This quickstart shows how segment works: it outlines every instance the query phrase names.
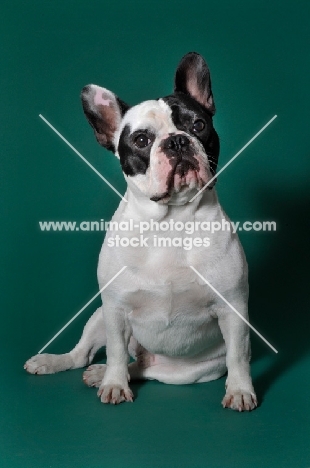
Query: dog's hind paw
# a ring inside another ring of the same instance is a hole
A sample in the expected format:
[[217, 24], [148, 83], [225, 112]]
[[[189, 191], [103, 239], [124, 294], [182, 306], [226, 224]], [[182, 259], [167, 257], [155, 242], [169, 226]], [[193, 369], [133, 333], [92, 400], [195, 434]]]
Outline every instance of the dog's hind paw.
[[45, 374], [51, 374], [69, 369], [73, 367], [73, 361], [69, 354], [60, 355], [50, 354], [38, 354], [27, 360], [23, 368], [28, 372], [32, 374], [36, 374], [40, 375]]
[[83, 374], [83, 382], [90, 387], [100, 387], [102, 381], [107, 367], [105, 364], [95, 364], [90, 366], [89, 366]]
[[54, 373], [54, 367], [52, 361], [48, 356], [49, 355], [41, 354], [34, 356], [25, 362], [24, 369], [28, 372], [32, 374], [45, 374]]

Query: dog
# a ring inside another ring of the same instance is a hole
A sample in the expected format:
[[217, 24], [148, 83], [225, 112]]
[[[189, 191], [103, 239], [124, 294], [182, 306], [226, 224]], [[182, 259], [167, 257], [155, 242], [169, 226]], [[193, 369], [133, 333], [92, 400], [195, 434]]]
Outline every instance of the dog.
[[[106, 345], [107, 363], [92, 365], [82, 374], [86, 385], [99, 387], [98, 394], [102, 402], [115, 404], [134, 401], [129, 381], [135, 379], [155, 379], [166, 384], [184, 384], [205, 382], [220, 378], [227, 372], [226, 389], [221, 405], [239, 411], [248, 411], [258, 407], [250, 373], [250, 354], [249, 327], [216, 292], [220, 293], [244, 318], [248, 320], [248, 270], [244, 253], [236, 234], [227, 229], [211, 233], [206, 244], [205, 232], [201, 227], [203, 222], [230, 222], [218, 201], [214, 186], [219, 152], [219, 138], [213, 124], [215, 109], [209, 68], [200, 53], [190, 52], [182, 58], [176, 70], [173, 94], [130, 107], [109, 90], [95, 85], [89, 85], [83, 88], [81, 96], [84, 114], [92, 127], [98, 143], [118, 156], [127, 184], [127, 191], [111, 221], [125, 224], [134, 219], [134, 226], [118, 233], [118, 239], [127, 241], [116, 245], [115, 229], [108, 230], [99, 256], [98, 277], [99, 286], [102, 290], [102, 305], [88, 320], [79, 343], [68, 353], [60, 355], [40, 354], [29, 359], [24, 367], [31, 374], [48, 374], [90, 365], [98, 349]], [[157, 246], [159, 232], [150, 230], [138, 246], [136, 240], [142, 237], [138, 223], [165, 223], [165, 235], [173, 246]], [[176, 224], [194, 222], [198, 241], [194, 242], [191, 248], [184, 249], [185, 234], [166, 229], [172, 221]], [[182, 243], [175, 246], [176, 235]]]

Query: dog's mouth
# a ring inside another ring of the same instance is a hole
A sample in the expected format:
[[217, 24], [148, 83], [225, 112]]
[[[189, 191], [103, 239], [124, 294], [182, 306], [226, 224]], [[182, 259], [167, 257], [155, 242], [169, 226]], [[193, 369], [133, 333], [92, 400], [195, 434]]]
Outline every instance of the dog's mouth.
[[207, 171], [203, 169], [203, 165], [195, 156], [186, 156], [186, 155], [181, 158], [170, 158], [171, 169], [167, 175], [166, 182], [166, 190], [161, 193], [156, 193], [149, 199], [160, 204], [167, 204], [171, 199], [175, 201], [178, 199], [183, 200], [182, 204], [186, 203], [188, 194], [192, 197], [206, 184], [208, 177]]
[[171, 200], [172, 196], [173, 198], [185, 196], [190, 192], [194, 197], [194, 194], [204, 186], [204, 182], [197, 176], [195, 181], [192, 179], [188, 184], [185, 178], [177, 182], [177, 184], [172, 184], [172, 186], [164, 193], [153, 196], [149, 199], [160, 204], [166, 204]]
[[158, 202], [166, 203], [170, 199], [171, 195], [170, 196], [169, 192], [165, 192], [165, 193], [160, 195], [156, 195], [150, 198], [151, 201]]

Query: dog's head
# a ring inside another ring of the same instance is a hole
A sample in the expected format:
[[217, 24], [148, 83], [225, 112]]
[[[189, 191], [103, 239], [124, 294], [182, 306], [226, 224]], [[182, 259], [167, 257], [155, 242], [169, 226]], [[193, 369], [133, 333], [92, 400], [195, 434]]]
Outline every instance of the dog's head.
[[[82, 100], [84, 112], [95, 133], [97, 141], [106, 148], [114, 152], [119, 159], [126, 179], [131, 189], [157, 203], [185, 203], [215, 175], [219, 151], [219, 140], [212, 121], [215, 109], [208, 66], [202, 57], [196, 53], [190, 53], [184, 56], [177, 68], [175, 76], [174, 93], [166, 97], [143, 102], [130, 108], [109, 90], [95, 85], [89, 85], [82, 89]], [[214, 186], [214, 180], [209, 187]]]

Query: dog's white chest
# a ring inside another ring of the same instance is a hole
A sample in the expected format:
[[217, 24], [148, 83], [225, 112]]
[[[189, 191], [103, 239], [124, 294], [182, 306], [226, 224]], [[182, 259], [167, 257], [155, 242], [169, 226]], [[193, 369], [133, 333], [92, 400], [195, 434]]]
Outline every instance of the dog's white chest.
[[123, 298], [128, 306], [128, 317], [134, 337], [148, 350], [156, 354], [175, 355], [194, 355], [206, 348], [206, 342], [211, 346], [221, 338], [216, 320], [212, 317], [212, 297], [208, 294], [206, 285], [200, 284], [192, 275], [192, 270], [185, 267], [174, 269], [173, 279], [169, 281], [159, 278], [157, 283], [149, 281], [139, 285], [126, 292]]
[[[152, 353], [170, 356], [191, 356], [216, 345], [223, 341], [216, 317], [218, 304], [218, 297], [203, 280], [192, 270], [191, 265], [204, 276], [207, 268], [207, 277], [211, 284], [218, 285], [225, 281], [227, 274], [230, 282], [232, 277], [228, 268], [222, 269], [223, 256], [221, 252], [225, 250], [226, 262], [230, 257], [228, 246], [232, 240], [229, 233], [219, 233], [212, 238], [210, 247], [196, 247], [186, 250], [182, 247], [162, 248], [154, 246], [153, 236], [158, 233], [148, 232], [149, 247], [110, 249], [104, 246], [100, 258], [98, 271], [101, 285], [107, 281], [106, 266], [112, 262], [121, 268], [126, 264], [126, 269], [119, 280], [111, 285], [114, 295], [127, 316], [133, 335], [140, 344]], [[223, 213], [217, 204], [210, 214], [204, 210], [194, 215], [189, 208], [172, 210], [171, 216], [180, 222], [205, 220], [211, 216], [216, 219]], [[188, 237], [184, 232], [166, 232], [164, 237]], [[207, 233], [198, 230], [192, 237], [203, 238]], [[118, 213], [118, 220], [122, 218], [122, 213]], [[131, 236], [137, 235], [134, 231]]]

